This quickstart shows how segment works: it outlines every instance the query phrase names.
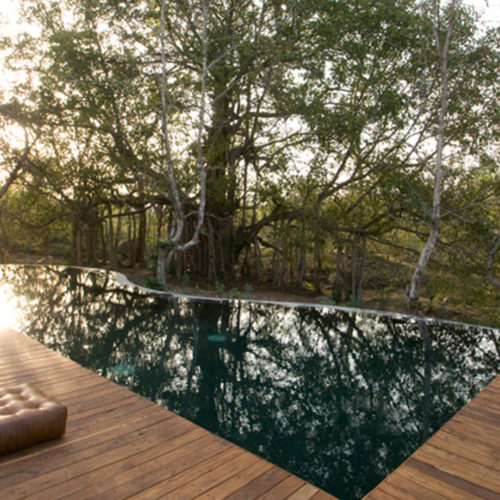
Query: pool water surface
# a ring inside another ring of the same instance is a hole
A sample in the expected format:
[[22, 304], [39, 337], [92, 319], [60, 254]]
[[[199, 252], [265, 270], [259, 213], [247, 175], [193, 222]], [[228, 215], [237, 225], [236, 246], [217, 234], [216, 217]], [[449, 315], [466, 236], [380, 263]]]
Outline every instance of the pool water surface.
[[240, 301], [210, 301], [160, 296], [119, 284], [112, 273], [60, 267], [0, 266], [0, 283], [3, 301], [18, 310], [15, 326], [52, 349], [154, 401], [205, 428], [257, 454], [342, 499], [359, 499], [389, 474], [500, 372], [500, 331], [491, 328], [337, 310], [327, 307], [296, 307]]

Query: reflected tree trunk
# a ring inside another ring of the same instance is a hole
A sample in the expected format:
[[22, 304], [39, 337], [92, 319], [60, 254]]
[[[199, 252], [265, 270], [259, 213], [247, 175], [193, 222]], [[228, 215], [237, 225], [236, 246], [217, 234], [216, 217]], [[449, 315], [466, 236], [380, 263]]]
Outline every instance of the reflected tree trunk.
[[417, 321], [423, 340], [424, 367], [423, 390], [422, 421], [422, 442], [424, 442], [430, 437], [430, 420], [432, 397], [431, 387], [432, 369], [432, 349], [431, 336], [426, 322], [422, 320]]

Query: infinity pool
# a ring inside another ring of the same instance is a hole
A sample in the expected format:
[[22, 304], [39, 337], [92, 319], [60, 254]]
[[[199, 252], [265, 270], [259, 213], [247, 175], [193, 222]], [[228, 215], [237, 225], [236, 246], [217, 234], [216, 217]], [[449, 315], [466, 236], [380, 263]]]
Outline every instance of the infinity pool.
[[52, 349], [154, 401], [278, 465], [342, 499], [360, 498], [393, 470], [500, 372], [500, 331], [494, 329], [329, 308], [177, 298], [153, 294], [119, 284], [112, 273], [57, 267], [0, 266], [0, 305], [15, 326]]

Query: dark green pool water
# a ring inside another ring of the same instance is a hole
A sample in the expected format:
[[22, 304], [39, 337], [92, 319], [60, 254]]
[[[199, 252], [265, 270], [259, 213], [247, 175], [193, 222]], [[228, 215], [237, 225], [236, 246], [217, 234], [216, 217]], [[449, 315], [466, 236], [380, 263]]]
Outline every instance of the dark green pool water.
[[342, 499], [359, 498], [374, 487], [500, 372], [500, 330], [456, 324], [428, 322], [336, 310], [324, 307], [294, 307], [246, 302], [217, 302], [156, 296], [118, 284], [112, 274], [54, 267], [0, 266], [0, 286], [4, 297], [15, 297], [23, 311], [17, 326], [52, 349], [154, 401], [303, 478]]

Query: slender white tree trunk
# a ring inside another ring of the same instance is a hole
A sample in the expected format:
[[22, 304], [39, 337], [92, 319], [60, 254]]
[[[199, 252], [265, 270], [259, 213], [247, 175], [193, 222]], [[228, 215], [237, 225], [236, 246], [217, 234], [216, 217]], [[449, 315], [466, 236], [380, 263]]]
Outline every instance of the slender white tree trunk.
[[175, 217], [175, 224], [173, 224], [170, 236], [171, 240], [178, 242], [182, 234], [184, 221], [184, 212], [174, 171], [174, 164], [170, 136], [169, 113], [169, 109], [167, 105], [167, 73], [166, 50], [166, 33], [165, 31], [166, 1], [162, 0], [161, 5], [161, 35], [160, 46], [162, 69], [161, 96], [161, 108], [162, 130], [167, 168], [166, 175], [168, 183], [171, 200], [173, 206]]
[[435, 44], [440, 64], [440, 106], [437, 141], [433, 199], [429, 237], [421, 253], [409, 287], [408, 296], [408, 308], [412, 311], [417, 309], [421, 283], [423, 275], [439, 237], [441, 222], [441, 194], [444, 175], [443, 162], [443, 154], [448, 103], [448, 58], [449, 46], [453, 31], [456, 4], [455, 0], [451, 2], [450, 7], [446, 37], [443, 45], [440, 35], [440, 0], [433, 0], [433, 31]]
[[209, 15], [208, 0], [201, 0], [202, 12], [202, 61], [201, 90], [199, 102], [199, 109], [197, 139], [197, 163], [200, 187], [197, 225], [194, 232], [189, 240], [181, 245], [179, 241], [183, 238], [186, 216], [175, 175], [173, 156], [170, 135], [170, 129], [168, 117], [169, 110], [167, 104], [167, 76], [165, 19], [166, 15], [166, 0], [161, 0], [161, 6], [160, 23], [162, 76], [161, 95], [162, 127], [167, 168], [166, 175], [174, 212], [174, 220], [170, 231], [169, 246], [159, 247], [157, 266], [157, 281], [165, 286], [165, 280], [170, 264], [175, 252], [185, 251], [198, 243], [200, 232], [204, 222], [206, 206], [206, 167], [203, 157], [202, 149], [206, 110], [206, 84], [208, 72], [208, 19]]

